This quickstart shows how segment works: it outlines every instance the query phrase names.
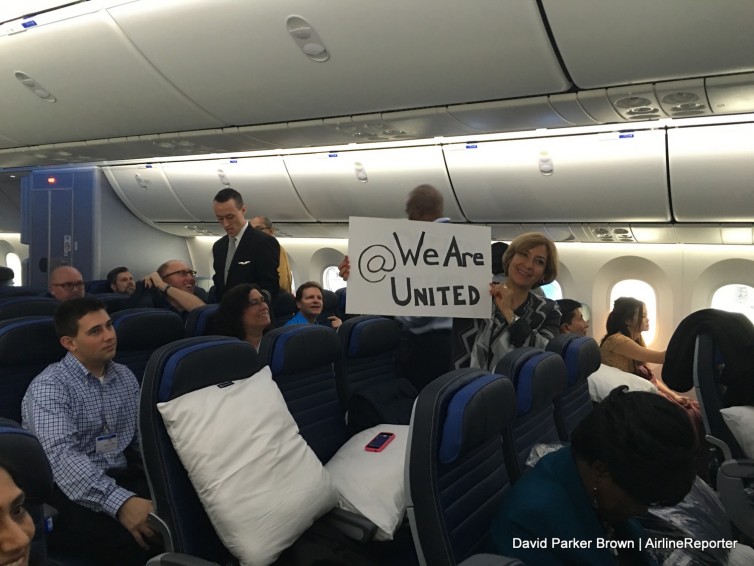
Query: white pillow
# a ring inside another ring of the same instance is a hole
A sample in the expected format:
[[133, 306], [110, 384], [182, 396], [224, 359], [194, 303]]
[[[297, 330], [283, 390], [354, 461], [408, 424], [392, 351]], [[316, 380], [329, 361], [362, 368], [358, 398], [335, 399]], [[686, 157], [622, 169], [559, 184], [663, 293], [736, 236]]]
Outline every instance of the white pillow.
[[[391, 540], [405, 513], [404, 476], [408, 431], [409, 427], [405, 425], [384, 424], [362, 431], [354, 436], [344, 445], [338, 451], [325, 466], [339, 494], [339, 507], [360, 514], [378, 526], [379, 530], [375, 537], [379, 540]], [[394, 439], [380, 452], [370, 452], [365, 450], [365, 446], [380, 432], [391, 432], [395, 434]]]
[[266, 366], [253, 376], [227, 384], [210, 386], [157, 405], [174, 446], [217, 533], [230, 552], [244, 564], [269, 565], [310, 526], [312, 522], [337, 504], [337, 494], [326, 471], [316, 456], [299, 434], [298, 428]]
[[750, 406], [735, 406], [722, 409], [720, 411], [726, 424], [731, 431], [747, 458], [754, 458], [754, 407]]
[[600, 402], [609, 395], [612, 390], [621, 385], [627, 385], [630, 391], [648, 391], [658, 393], [656, 386], [649, 381], [638, 376], [604, 364], [601, 364], [597, 371], [593, 372], [588, 378], [588, 383], [590, 395], [593, 401]]

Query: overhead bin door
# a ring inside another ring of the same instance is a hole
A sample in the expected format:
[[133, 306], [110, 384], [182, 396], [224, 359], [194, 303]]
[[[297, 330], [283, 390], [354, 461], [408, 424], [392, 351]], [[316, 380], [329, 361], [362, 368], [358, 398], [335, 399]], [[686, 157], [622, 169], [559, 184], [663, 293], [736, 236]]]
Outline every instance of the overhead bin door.
[[579, 136], [543, 138], [469, 144], [453, 144], [445, 147], [445, 156], [452, 184], [464, 214], [472, 222], [631, 222], [668, 221], [670, 217], [666, 176], [664, 131], [637, 131]]
[[733, 125], [694, 127], [668, 130], [668, 141], [670, 184], [674, 215], [679, 222], [754, 222], [754, 124], [737, 124]]
[[677, 0], [634, 0], [627, 2], [600, 0], [541, 0], [557, 46], [573, 82], [580, 88], [588, 88], [750, 71], [754, 69], [754, 34], [751, 29], [754, 18], [754, 2], [749, 0], [701, 1]]
[[180, 200], [191, 214], [200, 220], [215, 223], [217, 222], [212, 205], [213, 198], [220, 189], [231, 187], [240, 192], [247, 207], [247, 218], [260, 215], [270, 217], [273, 222], [309, 222], [313, 220], [296, 193], [284, 165], [282, 158], [278, 156], [251, 158], [169, 163], [163, 165], [164, 174]]
[[456, 221], [464, 221], [451, 189], [440, 147], [426, 147], [342, 152], [285, 156], [284, 160], [296, 190], [307, 208], [318, 221], [337, 222], [347, 221], [350, 216], [404, 218], [406, 198], [409, 191], [419, 184], [432, 184], [444, 195], [445, 215]]
[[0, 38], [0, 113], [2, 120], [0, 131], [20, 144], [29, 145], [135, 135], [178, 130], [218, 127], [226, 125], [189, 100], [153, 68], [115, 25], [104, 10], [45, 25]]
[[215, 115], [233, 125], [248, 125], [508, 98], [565, 91], [571, 86], [560, 67], [534, 0], [470, 0], [462, 2], [383, 0], [376, 2], [325, 0], [314, 2], [283, 0], [260, 2], [229, 0], [154, 0], [115, 7], [109, 12], [136, 46], [172, 84]]
[[115, 191], [131, 211], [143, 220], [149, 223], [160, 222], [185, 222], [190, 221], [197, 222], [197, 218], [190, 214], [178, 198], [170, 185], [159, 164], [153, 165], [136, 165], [104, 167], [103, 171]]

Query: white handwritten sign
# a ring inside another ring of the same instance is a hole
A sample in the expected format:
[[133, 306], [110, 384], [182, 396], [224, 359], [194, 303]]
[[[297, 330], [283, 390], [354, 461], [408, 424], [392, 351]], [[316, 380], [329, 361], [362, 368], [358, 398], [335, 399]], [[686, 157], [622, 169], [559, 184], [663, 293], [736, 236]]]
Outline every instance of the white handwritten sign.
[[437, 316], [467, 318], [486, 318], [490, 315], [489, 285], [491, 278], [490, 250], [491, 234], [489, 227], [389, 219], [351, 217], [349, 221], [349, 253], [350, 267], [346, 309], [348, 313], [418, 316]]

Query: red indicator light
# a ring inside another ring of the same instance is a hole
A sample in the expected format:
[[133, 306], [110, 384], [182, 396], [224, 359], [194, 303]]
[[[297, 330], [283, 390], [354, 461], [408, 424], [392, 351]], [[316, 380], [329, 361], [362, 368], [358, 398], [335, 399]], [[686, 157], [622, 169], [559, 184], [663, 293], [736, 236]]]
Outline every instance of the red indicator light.
[[55, 184], [56, 182], [56, 178], [54, 177], [48, 177], [47, 180], [48, 184]]

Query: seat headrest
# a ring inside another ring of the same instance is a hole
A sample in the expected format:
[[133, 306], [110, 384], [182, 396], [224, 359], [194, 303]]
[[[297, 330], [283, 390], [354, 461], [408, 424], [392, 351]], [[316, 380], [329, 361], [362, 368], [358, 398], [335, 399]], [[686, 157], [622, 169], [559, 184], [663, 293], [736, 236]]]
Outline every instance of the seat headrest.
[[441, 462], [447, 464], [472, 451], [493, 437], [500, 436], [503, 429], [515, 416], [515, 395], [511, 381], [498, 374], [482, 374], [457, 390], [448, 403], [439, 446], [438, 457]]
[[116, 312], [112, 314], [113, 327], [115, 328], [118, 339], [118, 350], [123, 351], [136, 351], [154, 349], [167, 343], [181, 339], [185, 336], [184, 322], [179, 315], [166, 309], [152, 308], [134, 308]]
[[[554, 353], [535, 348], [523, 348], [508, 352], [498, 365], [496, 370], [511, 379], [515, 387], [517, 415], [521, 416], [540, 409], [551, 403], [554, 397], [566, 389], [567, 373], [564, 360], [558, 355]], [[507, 368], [508, 374], [501, 372], [502, 368]]]
[[400, 340], [400, 326], [395, 320], [379, 317], [365, 316], [351, 319], [344, 322], [339, 331], [342, 336], [347, 336], [347, 354], [348, 358], [357, 357], [365, 357], [379, 354], [398, 348]]
[[[165, 402], [192, 391], [212, 385], [249, 377], [258, 370], [258, 357], [256, 351], [249, 343], [232, 338], [206, 337], [186, 339], [163, 346], [152, 355], [145, 376], [154, 371], [158, 372], [159, 386], [157, 396], [157, 402]], [[159, 367], [154, 368], [153, 360], [161, 359]]]
[[570, 333], [557, 336], [547, 344], [546, 350], [551, 351], [561, 356], [565, 361], [567, 372], [567, 383], [568, 387], [585, 380], [600, 367], [601, 357], [598, 344], [593, 338]]
[[53, 480], [49, 462], [39, 441], [32, 433], [24, 429], [16, 422], [8, 419], [0, 418], [0, 466], [6, 469], [20, 489], [24, 490], [27, 502], [31, 505], [39, 505], [49, 499], [52, 490]]
[[283, 373], [296, 373], [336, 362], [340, 356], [341, 350], [340, 342], [337, 333], [329, 328], [313, 324], [306, 325], [294, 325], [275, 329], [264, 336], [260, 350], [270, 367], [274, 376]]
[[31, 316], [53, 316], [60, 303], [55, 299], [48, 297], [26, 296], [14, 296], [0, 299], [0, 319], [6, 319]]
[[60, 343], [55, 330], [54, 321], [51, 316], [32, 316], [0, 321], [0, 367], [11, 367], [32, 364], [47, 364], [59, 361], [66, 355], [66, 350]]

